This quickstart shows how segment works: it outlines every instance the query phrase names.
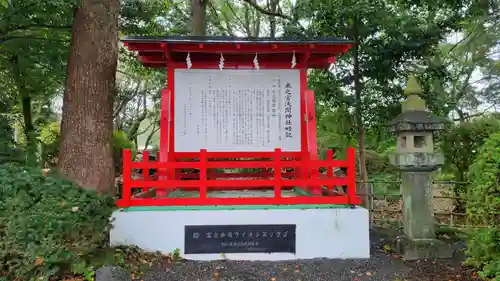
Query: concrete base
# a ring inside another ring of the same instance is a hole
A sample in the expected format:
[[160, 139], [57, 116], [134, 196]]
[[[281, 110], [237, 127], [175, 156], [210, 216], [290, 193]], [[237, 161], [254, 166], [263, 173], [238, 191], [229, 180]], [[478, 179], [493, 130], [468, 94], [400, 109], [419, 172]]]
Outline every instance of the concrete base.
[[[198, 210], [147, 209], [143, 208], [116, 211], [113, 216], [114, 220], [114, 227], [110, 233], [110, 241], [112, 245], [135, 245], [145, 250], [169, 253], [178, 248], [183, 258], [194, 260], [218, 260], [222, 259], [237, 260], [270, 260], [268, 261], [320, 258], [336, 258], [343, 259], [370, 258], [369, 227], [369, 211], [363, 208], [350, 208], [341, 206], [337, 208], [283, 209], [257, 209], [253, 206], [247, 209], [215, 209], [217, 208]], [[234, 225], [236, 224], [296, 224], [296, 253], [228, 253], [223, 255], [219, 254], [184, 254], [184, 226], [189, 225]]]
[[395, 247], [403, 256], [403, 260], [409, 261], [425, 259], [447, 259], [453, 257], [453, 251], [452, 247], [448, 244], [444, 242], [437, 239], [410, 239], [403, 237], [399, 237], [397, 241], [396, 240], [397, 246]]

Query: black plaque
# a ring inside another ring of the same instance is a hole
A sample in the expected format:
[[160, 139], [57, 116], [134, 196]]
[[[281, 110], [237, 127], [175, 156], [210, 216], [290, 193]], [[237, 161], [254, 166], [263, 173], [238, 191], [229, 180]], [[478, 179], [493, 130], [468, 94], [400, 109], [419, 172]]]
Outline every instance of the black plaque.
[[185, 254], [191, 254], [230, 253], [296, 253], [296, 225], [292, 224], [283, 224], [281, 225], [205, 225], [185, 226]]

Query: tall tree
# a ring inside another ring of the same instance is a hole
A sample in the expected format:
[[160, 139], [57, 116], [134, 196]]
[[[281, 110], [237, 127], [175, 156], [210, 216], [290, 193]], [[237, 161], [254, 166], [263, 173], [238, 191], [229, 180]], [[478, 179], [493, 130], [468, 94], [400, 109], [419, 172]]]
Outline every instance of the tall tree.
[[[500, 37], [500, 5], [486, 2], [480, 1], [470, 7], [466, 18], [462, 22], [461, 27], [462, 39], [454, 44], [442, 44], [439, 51], [429, 59], [429, 68], [432, 72], [441, 71], [448, 75], [434, 76], [430, 84], [434, 94], [433, 98], [438, 101], [432, 109], [446, 116], [452, 115], [454, 120], [462, 122], [467, 121], [471, 118], [480, 116], [500, 105], [500, 65], [498, 61]], [[478, 110], [481, 105], [487, 107]]]
[[74, 4], [70, 1], [63, 0], [49, 3], [32, 0], [12, 1], [6, 6], [0, 5], [0, 64], [0, 78], [3, 82], [0, 89], [4, 94], [19, 101], [12, 108], [10, 115], [16, 126], [24, 134], [17, 134], [17, 144], [26, 148], [26, 159], [28, 164], [38, 164], [38, 138], [40, 127], [48, 121], [45, 114], [51, 109], [50, 100], [62, 92], [62, 83], [65, 72], [67, 54], [70, 38], [69, 30], [72, 17], [71, 9]]
[[206, 21], [207, 11], [206, 11], [208, 0], [191, 0], [190, 12], [191, 30], [192, 35], [197, 36], [206, 36], [207, 25]]
[[[315, 36], [333, 36], [346, 37], [355, 42], [350, 54], [340, 57], [335, 67], [335, 75], [321, 76], [329, 82], [322, 79], [321, 84], [330, 84], [330, 86], [318, 91], [318, 100], [339, 107], [346, 105], [354, 110], [356, 119], [359, 169], [360, 179], [366, 182], [368, 178], [366, 163], [366, 150], [371, 148], [366, 144], [366, 134], [373, 130], [379, 131], [377, 135], [383, 135], [380, 128], [399, 111], [402, 89], [401, 85], [407, 74], [423, 64], [422, 60], [432, 54], [436, 45], [443, 40], [446, 32], [458, 25], [461, 9], [464, 1], [422, 1], [418, 4], [389, 0], [352, 1], [348, 0], [310, 1], [298, 0], [294, 16], [309, 21], [308, 34]], [[359, 188], [361, 193], [368, 194], [367, 185], [361, 184]], [[369, 200], [369, 196], [364, 196], [365, 205]]]
[[72, 39], [68, 61], [68, 76], [64, 93], [61, 129], [61, 142], [58, 167], [62, 173], [83, 187], [105, 192], [112, 188], [114, 183], [114, 167], [111, 140], [113, 124], [113, 108], [115, 93], [116, 74], [118, 53], [118, 18], [120, 11], [120, 4], [118, 0], [81, 0], [73, 12], [75, 16], [72, 28]]

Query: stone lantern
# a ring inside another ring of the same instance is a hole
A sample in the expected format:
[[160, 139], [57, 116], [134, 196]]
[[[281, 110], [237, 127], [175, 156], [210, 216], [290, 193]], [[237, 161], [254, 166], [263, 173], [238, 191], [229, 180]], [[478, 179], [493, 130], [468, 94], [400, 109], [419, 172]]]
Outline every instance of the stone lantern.
[[432, 200], [432, 172], [441, 166], [444, 161], [443, 155], [434, 151], [434, 131], [443, 130], [446, 119], [432, 115], [426, 108], [425, 101], [420, 97], [422, 90], [415, 77], [411, 76], [408, 80], [404, 93], [407, 98], [402, 105], [402, 113], [388, 124], [390, 131], [395, 133], [397, 140], [396, 152], [390, 156], [390, 161], [401, 173], [402, 182], [401, 189], [403, 208], [403, 218], [405, 238], [402, 245], [404, 254], [404, 259], [409, 260], [428, 258], [446, 258], [451, 256], [451, 252], [448, 247], [435, 238], [435, 221]]
[[408, 80], [404, 93], [407, 98], [402, 105], [402, 113], [398, 115], [395, 119], [388, 123], [389, 130], [395, 134], [397, 138], [397, 143], [396, 152], [391, 157], [391, 163], [403, 170], [434, 170], [443, 164], [443, 158], [442, 154], [434, 152], [434, 131], [443, 130], [446, 119], [432, 115], [426, 108], [425, 102], [420, 96], [422, 90], [415, 77], [411, 76]]

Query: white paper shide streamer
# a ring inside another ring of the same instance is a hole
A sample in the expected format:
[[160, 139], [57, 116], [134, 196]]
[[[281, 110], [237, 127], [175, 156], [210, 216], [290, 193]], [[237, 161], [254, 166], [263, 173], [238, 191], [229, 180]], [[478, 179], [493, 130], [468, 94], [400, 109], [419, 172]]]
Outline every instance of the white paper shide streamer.
[[191, 69], [192, 65], [192, 64], [190, 56], [190, 52], [188, 52], [186, 59], [186, 64], [188, 69]]
[[224, 61], [225, 61], [222, 53], [221, 53], [219, 65], [219, 69], [222, 70], [223, 70], [224, 66]]
[[255, 69], [259, 70], [260, 69], [259, 60], [258, 62], [258, 57], [257, 52], [256, 54], [253, 61]]
[[295, 50], [293, 53], [291, 64], [291, 68], [295, 68], [296, 64], [296, 59]]

